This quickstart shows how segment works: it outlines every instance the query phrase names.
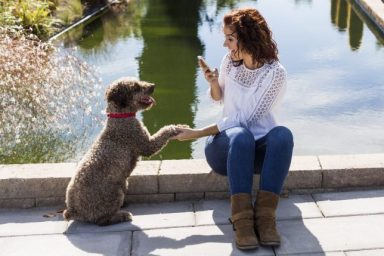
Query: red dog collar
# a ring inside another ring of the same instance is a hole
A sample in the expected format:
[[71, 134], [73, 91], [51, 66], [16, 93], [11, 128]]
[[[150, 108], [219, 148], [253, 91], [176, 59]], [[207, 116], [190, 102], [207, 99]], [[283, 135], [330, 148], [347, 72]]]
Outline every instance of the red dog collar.
[[136, 113], [134, 112], [130, 112], [126, 113], [107, 113], [107, 116], [110, 118], [122, 118], [135, 117]]

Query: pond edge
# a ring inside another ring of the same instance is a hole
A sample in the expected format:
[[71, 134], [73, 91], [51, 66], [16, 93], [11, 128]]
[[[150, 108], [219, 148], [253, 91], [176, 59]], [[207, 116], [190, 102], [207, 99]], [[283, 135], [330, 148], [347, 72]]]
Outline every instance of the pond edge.
[[84, 24], [88, 22], [90, 22], [97, 18], [104, 13], [104, 11], [108, 10], [109, 8], [109, 4], [106, 5], [88, 15], [83, 17], [79, 20], [77, 21], [73, 24], [67, 27], [59, 32], [48, 39], [48, 42], [52, 43], [53, 42], [59, 39], [62, 35], [75, 28], [82, 24]]

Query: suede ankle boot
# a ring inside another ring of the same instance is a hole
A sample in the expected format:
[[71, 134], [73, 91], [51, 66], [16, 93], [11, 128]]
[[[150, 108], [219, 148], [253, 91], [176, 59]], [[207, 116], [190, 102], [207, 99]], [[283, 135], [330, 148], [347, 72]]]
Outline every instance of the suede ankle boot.
[[271, 192], [259, 190], [257, 193], [256, 200], [254, 206], [255, 226], [255, 230], [259, 237], [260, 243], [261, 245], [274, 246], [280, 246], [280, 236], [277, 230], [276, 225], [276, 211], [279, 199], [279, 196], [276, 194]]
[[252, 201], [251, 194], [240, 193], [231, 196], [231, 201], [232, 217], [229, 219], [233, 226], [233, 230], [235, 231], [235, 240], [237, 248], [243, 250], [256, 249], [259, 245], [254, 229], [254, 216], [252, 208]]

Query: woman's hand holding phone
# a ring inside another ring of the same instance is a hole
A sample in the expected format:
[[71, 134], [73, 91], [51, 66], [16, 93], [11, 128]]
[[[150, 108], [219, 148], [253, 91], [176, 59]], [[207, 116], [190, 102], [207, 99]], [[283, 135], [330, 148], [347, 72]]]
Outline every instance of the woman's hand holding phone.
[[217, 81], [218, 77], [218, 71], [216, 68], [212, 70], [202, 56], [198, 56], [198, 62], [200, 67], [204, 73], [205, 78], [209, 83], [213, 83], [213, 82]]

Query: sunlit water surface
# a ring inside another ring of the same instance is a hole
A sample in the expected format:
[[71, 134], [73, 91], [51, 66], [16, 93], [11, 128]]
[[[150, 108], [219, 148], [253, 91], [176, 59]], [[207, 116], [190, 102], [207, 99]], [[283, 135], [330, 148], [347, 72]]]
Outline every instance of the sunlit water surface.
[[[77, 54], [99, 70], [103, 85], [99, 94], [103, 95], [106, 86], [112, 81], [122, 76], [132, 76], [158, 84], [154, 95], [158, 104], [150, 110], [139, 115], [151, 133], [169, 123], [183, 123], [196, 127], [202, 127], [217, 121], [221, 114], [221, 106], [212, 103], [207, 96], [207, 85], [197, 64], [196, 56], [203, 55], [211, 66], [218, 67], [225, 52], [221, 24], [223, 15], [233, 8], [249, 6], [259, 9], [264, 15], [272, 30], [279, 49], [280, 60], [289, 73], [287, 93], [279, 115], [280, 123], [290, 128], [295, 136], [294, 155], [369, 153], [384, 152], [384, 79], [384, 56], [383, 37], [372, 25], [364, 23], [362, 14], [346, 0], [291, 0], [227, 1], [153, 0], [148, 1], [131, 1], [127, 9], [110, 12], [86, 26], [71, 32], [62, 41], [62, 47], [77, 47]], [[205, 137], [195, 141], [183, 142], [172, 141], [162, 152], [151, 159], [161, 159], [204, 158]], [[67, 157], [68, 161], [78, 160], [96, 137], [102, 126], [87, 133], [86, 143], [79, 143], [77, 152]], [[104, 103], [91, 110], [99, 114], [105, 107]], [[104, 102], [103, 96], [98, 100]]]

